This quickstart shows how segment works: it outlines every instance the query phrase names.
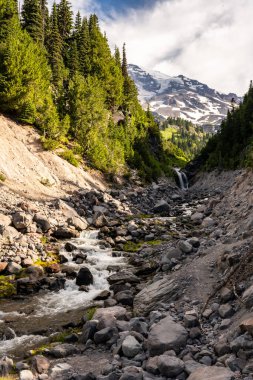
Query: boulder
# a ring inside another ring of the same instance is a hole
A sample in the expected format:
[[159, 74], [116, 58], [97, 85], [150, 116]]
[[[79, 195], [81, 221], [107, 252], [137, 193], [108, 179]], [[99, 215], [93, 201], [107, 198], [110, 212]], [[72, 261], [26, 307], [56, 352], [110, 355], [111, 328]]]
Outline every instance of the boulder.
[[184, 371], [185, 365], [183, 361], [176, 357], [172, 356], [164, 355], [162, 355], [158, 357], [157, 365], [158, 363], [158, 368], [161, 374], [166, 377], [169, 378], [175, 377]]
[[152, 326], [152, 327], [148, 336], [147, 342], [149, 353], [150, 351], [150, 356], [162, 355], [165, 351], [172, 350], [179, 352], [182, 347], [185, 347], [188, 338], [188, 334], [185, 328], [181, 325], [173, 321], [172, 317], [168, 316], [156, 324]]
[[213, 366], [207, 366], [209, 367], [205, 367], [199, 368], [193, 372], [191, 374], [188, 379], [189, 380], [233, 380], [234, 378], [234, 373], [229, 370], [229, 369], [221, 367]]
[[126, 283], [124, 282], [131, 283], [139, 283], [140, 281], [140, 279], [136, 276], [130, 272], [126, 271], [120, 271], [110, 276], [108, 279], [109, 284], [114, 284], [118, 282], [121, 282]]
[[32, 224], [33, 218], [30, 214], [27, 214], [23, 212], [17, 212], [13, 215], [12, 220], [12, 222], [15, 228], [18, 230], [26, 229], [28, 227]]
[[100, 228], [104, 226], [107, 226], [108, 225], [108, 221], [104, 214], [100, 212], [96, 212], [93, 217], [93, 218], [92, 222], [94, 226]]
[[127, 290], [119, 292], [115, 295], [115, 299], [119, 302], [117, 303], [122, 303], [120, 304], [125, 305], [132, 306], [133, 304], [133, 295], [131, 291]]
[[19, 235], [20, 237], [20, 232], [18, 232], [15, 228], [11, 226], [7, 226], [7, 227], [0, 228], [0, 233], [3, 237], [4, 238], [11, 240], [12, 240], [18, 237]]
[[122, 344], [122, 350], [124, 355], [129, 358], [133, 358], [135, 356], [139, 353], [140, 353], [142, 346], [133, 336], [129, 335], [124, 339], [124, 340]]
[[34, 218], [34, 222], [35, 220], [37, 226], [44, 232], [46, 232], [51, 229], [51, 225], [47, 218], [43, 215], [39, 214], [35, 214]]
[[93, 284], [93, 276], [91, 272], [88, 267], [84, 267], [79, 270], [79, 271], [76, 278], [76, 283], [78, 286], [85, 285], [89, 285]]
[[88, 226], [88, 224], [86, 220], [82, 218], [78, 217], [72, 217], [68, 219], [67, 220], [68, 225], [74, 227], [76, 230], [81, 231], [86, 230]]
[[66, 227], [60, 227], [54, 231], [52, 235], [54, 237], [58, 239], [68, 239], [75, 238], [79, 237], [80, 233], [77, 231], [73, 229]]
[[134, 311], [135, 315], [148, 315], [149, 312], [156, 309], [156, 305], [162, 303], [166, 303], [174, 301], [179, 298], [182, 291], [178, 283], [169, 276], [164, 276], [162, 280], [156, 281], [150, 285], [147, 286], [136, 295], [134, 299]]
[[35, 378], [33, 374], [30, 370], [22, 370], [21, 372], [20, 370], [19, 376], [19, 380], [33, 380]]
[[42, 355], [37, 355], [32, 358], [32, 365], [35, 370], [40, 374], [45, 373], [49, 370], [50, 365], [50, 361], [45, 357]]
[[113, 335], [117, 330], [111, 327], [107, 327], [101, 330], [96, 332], [94, 336], [94, 342], [97, 344], [105, 343], [112, 338]]
[[111, 306], [113, 307], [103, 308], [97, 309], [93, 317], [94, 320], [98, 320], [98, 321], [107, 316], [111, 316], [115, 318], [115, 320], [120, 319], [120, 320], [125, 319], [127, 311], [124, 307], [118, 306]]
[[179, 240], [178, 247], [182, 252], [187, 254], [192, 252], [193, 247], [192, 246], [188, 241], [182, 241], [184, 240], [180, 241]]
[[156, 213], [169, 213], [170, 209], [170, 207], [168, 203], [164, 200], [160, 200], [160, 201], [156, 203], [153, 209], [153, 212]]
[[14, 262], [9, 262], [8, 267], [7, 265], [6, 271], [10, 274], [16, 274], [20, 272], [22, 268], [22, 266]]
[[74, 355], [79, 353], [79, 349], [75, 346], [71, 344], [67, 344], [61, 344], [56, 346], [49, 350], [49, 354], [56, 358], [63, 358], [69, 356]]
[[253, 285], [252, 285], [247, 289], [245, 290], [242, 296], [242, 300], [246, 307], [250, 309], [253, 305]]

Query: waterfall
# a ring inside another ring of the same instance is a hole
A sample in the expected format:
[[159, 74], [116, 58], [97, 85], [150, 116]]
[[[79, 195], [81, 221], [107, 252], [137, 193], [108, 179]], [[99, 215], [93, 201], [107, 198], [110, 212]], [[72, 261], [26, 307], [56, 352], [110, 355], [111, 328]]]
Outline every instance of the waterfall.
[[185, 173], [178, 168], [176, 168], [174, 169], [178, 177], [180, 186], [180, 189], [185, 191], [188, 190], [188, 179]]

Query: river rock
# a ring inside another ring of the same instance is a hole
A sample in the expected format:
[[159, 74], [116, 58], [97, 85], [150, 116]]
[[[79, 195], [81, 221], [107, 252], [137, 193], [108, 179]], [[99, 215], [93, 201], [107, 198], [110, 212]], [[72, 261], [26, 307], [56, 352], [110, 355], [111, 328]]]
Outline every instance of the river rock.
[[122, 350], [124, 355], [129, 358], [133, 358], [135, 356], [140, 352], [142, 347], [141, 345], [133, 336], [129, 335], [124, 340], [122, 344]]
[[173, 377], [175, 377], [184, 371], [185, 365], [183, 361], [176, 357], [166, 355], [162, 355], [158, 357], [158, 361], [157, 362], [160, 373], [164, 376], [168, 378]]
[[189, 376], [188, 380], [233, 380], [234, 378], [234, 373], [232, 372], [228, 369], [221, 367], [212, 366], [208, 366], [208, 367], [199, 368], [195, 371]]
[[170, 209], [170, 207], [167, 201], [163, 200], [160, 200], [160, 201], [156, 203], [153, 209], [153, 212], [156, 213], [169, 213]]
[[50, 230], [51, 229], [51, 225], [50, 223], [46, 217], [40, 214], [35, 214], [34, 218], [34, 222], [35, 220], [37, 226], [43, 231], [41, 232], [46, 232]]
[[150, 311], [155, 310], [157, 304], [171, 302], [175, 300], [179, 297], [182, 292], [178, 283], [174, 280], [169, 277], [171, 276], [164, 276], [162, 280], [156, 281], [150, 285], [147, 286], [136, 295], [134, 299], [134, 311], [135, 315], [147, 315]]
[[109, 285], [114, 284], [118, 282], [129, 283], [139, 283], [140, 281], [140, 279], [136, 276], [130, 272], [124, 271], [120, 271], [110, 276], [108, 279]]
[[177, 352], [181, 349], [180, 348], [185, 346], [187, 341], [188, 334], [185, 328], [181, 325], [173, 321], [172, 317], [168, 316], [156, 324], [153, 325], [148, 336], [147, 344], [151, 356], [161, 355], [168, 350], [173, 350]]
[[119, 292], [115, 295], [115, 299], [120, 303], [123, 305], [133, 306], [133, 293], [131, 291], [127, 290], [124, 291], [120, 292]]
[[44, 276], [44, 272], [43, 267], [36, 265], [32, 265], [28, 267], [24, 270], [24, 275], [29, 277], [30, 280], [36, 280], [42, 278]]
[[73, 226], [76, 230], [81, 231], [86, 230], [88, 226], [88, 224], [86, 220], [82, 218], [73, 216], [73, 217], [67, 219], [67, 222], [69, 226]]
[[115, 322], [117, 319], [121, 320], [126, 318], [127, 311], [124, 307], [118, 306], [111, 306], [113, 307], [103, 308], [97, 309], [93, 317], [94, 320], [98, 320], [99, 321], [107, 317], [111, 317], [115, 318]]
[[247, 289], [245, 290], [242, 296], [242, 300], [246, 307], [250, 309], [253, 305], [253, 285], [252, 285]]
[[26, 229], [28, 227], [32, 224], [33, 218], [30, 214], [27, 214], [23, 212], [17, 212], [13, 215], [12, 220], [12, 222], [15, 228], [18, 230]]
[[100, 228], [104, 226], [107, 226], [108, 225], [108, 221], [104, 214], [100, 212], [96, 212], [93, 217], [92, 222], [94, 226]]
[[29, 370], [22, 370], [21, 372], [20, 370], [19, 376], [19, 380], [33, 380], [34, 378], [34, 377], [33, 373]]
[[90, 270], [86, 267], [82, 267], [79, 271], [76, 278], [76, 283], [78, 286], [85, 285], [87, 286], [93, 284], [93, 276]]
[[115, 332], [117, 332], [117, 329], [111, 327], [107, 327], [101, 330], [96, 332], [94, 336], [94, 342], [97, 344], [105, 343], [109, 340], [111, 339]]
[[58, 345], [53, 348], [49, 350], [49, 354], [56, 358], [63, 358], [65, 357], [74, 355], [79, 353], [79, 349], [74, 345], [65, 343], [65, 344]]
[[74, 229], [73, 229], [66, 227], [60, 227], [54, 231], [52, 235], [53, 236], [58, 239], [68, 239], [75, 238], [79, 237], [80, 233]]
[[3, 340], [10, 340], [15, 338], [16, 337], [16, 333], [15, 332], [12, 328], [8, 327], [7, 326], [4, 330], [3, 335]]
[[182, 252], [187, 254], [192, 252], [193, 247], [192, 246], [188, 241], [182, 241], [184, 240], [180, 241], [179, 240], [178, 247]]
[[89, 339], [93, 339], [96, 332], [97, 332], [97, 328], [98, 322], [97, 320], [90, 320], [92, 321], [87, 321], [83, 327], [83, 329], [82, 333], [80, 337], [80, 343], [85, 344]]
[[45, 373], [49, 370], [50, 365], [50, 361], [45, 357], [42, 355], [37, 355], [32, 358], [32, 365], [35, 370], [40, 374]]

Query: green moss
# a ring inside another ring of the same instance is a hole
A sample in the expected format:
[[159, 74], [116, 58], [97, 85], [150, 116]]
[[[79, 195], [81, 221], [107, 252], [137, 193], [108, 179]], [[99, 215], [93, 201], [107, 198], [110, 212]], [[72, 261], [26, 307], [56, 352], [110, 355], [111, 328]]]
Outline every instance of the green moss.
[[6, 180], [6, 176], [1, 172], [0, 173], [0, 182], [4, 182]]
[[88, 320], [92, 320], [93, 317], [97, 309], [97, 307], [92, 307], [88, 308], [85, 312], [85, 315], [87, 319]]
[[41, 141], [44, 149], [50, 151], [52, 151], [58, 148], [60, 144], [59, 141], [53, 140], [55, 139], [49, 138], [41, 137]]
[[40, 240], [43, 245], [44, 245], [48, 243], [48, 238], [46, 236], [42, 236]]
[[128, 241], [128, 242], [124, 244], [123, 249], [126, 252], [136, 252], [141, 248], [144, 243], [142, 242], [135, 243], [131, 241]]
[[16, 294], [17, 293], [16, 286], [13, 282], [13, 276], [0, 276], [0, 298], [10, 297]]
[[154, 246], [154, 245], [158, 245], [162, 244], [162, 241], [160, 240], [152, 240], [144, 243], [146, 243], [146, 244]]

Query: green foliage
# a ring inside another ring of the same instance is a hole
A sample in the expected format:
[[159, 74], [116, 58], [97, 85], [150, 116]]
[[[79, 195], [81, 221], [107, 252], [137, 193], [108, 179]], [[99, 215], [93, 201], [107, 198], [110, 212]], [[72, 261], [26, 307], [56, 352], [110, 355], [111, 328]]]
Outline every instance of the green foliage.
[[24, 0], [22, 8], [22, 24], [23, 28], [27, 31], [34, 40], [34, 41], [38, 42], [43, 43], [44, 39], [43, 17], [42, 13], [41, 4], [40, 0]]
[[60, 144], [60, 142], [52, 138], [47, 138], [43, 136], [42, 135], [41, 140], [42, 144], [44, 149], [50, 151], [52, 151], [58, 148]]
[[97, 309], [97, 307], [92, 307], [88, 308], [85, 312], [85, 315], [88, 321], [91, 320], [92, 320], [93, 317]]
[[0, 298], [3, 298], [10, 297], [16, 294], [17, 292], [16, 287], [11, 276], [0, 276]]
[[57, 154], [65, 160], [69, 162], [72, 165], [76, 167], [80, 166], [79, 165], [79, 161], [76, 157], [72, 151], [73, 150], [65, 149], [65, 150]]
[[0, 182], [4, 182], [6, 180], [6, 176], [1, 172], [0, 173]]
[[227, 118], [222, 122], [220, 131], [209, 140], [206, 146], [202, 151], [199, 158], [204, 164], [205, 169], [210, 170], [214, 168], [227, 169], [235, 169], [239, 167], [253, 167], [253, 88], [251, 83], [249, 90], [245, 96], [242, 103], [237, 107], [228, 112]]

